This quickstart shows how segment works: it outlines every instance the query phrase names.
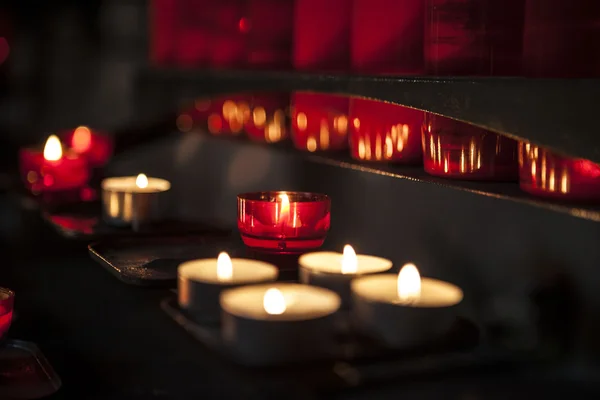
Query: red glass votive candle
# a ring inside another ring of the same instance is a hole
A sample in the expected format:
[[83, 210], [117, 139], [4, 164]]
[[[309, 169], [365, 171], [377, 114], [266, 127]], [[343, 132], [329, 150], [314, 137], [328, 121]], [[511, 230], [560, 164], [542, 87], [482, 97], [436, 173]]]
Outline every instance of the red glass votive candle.
[[287, 138], [288, 132], [288, 120], [286, 112], [289, 106], [290, 99], [288, 94], [259, 94], [247, 97], [249, 109], [244, 108], [243, 113], [248, 116], [244, 121], [244, 129], [248, 137], [252, 140], [267, 143], [274, 143], [279, 142]]
[[10, 327], [12, 321], [14, 302], [14, 292], [8, 289], [4, 288], [0, 288], [0, 342], [4, 339]]
[[[423, 54], [424, 2], [409, 0], [356, 0], [353, 6], [351, 59], [354, 72], [367, 73], [405, 75], [423, 74], [424, 69]], [[352, 157], [358, 160], [382, 162], [415, 163], [421, 160], [420, 130], [423, 122], [423, 112], [408, 108], [376, 101], [352, 99], [350, 105], [350, 144]]]
[[319, 150], [338, 150], [347, 148], [348, 120], [347, 112], [349, 99], [339, 96], [297, 92], [292, 94], [292, 103], [293, 107], [292, 118], [292, 140], [297, 149], [312, 152]]
[[[294, 42], [293, 62], [295, 69], [305, 71], [346, 71], [350, 64], [350, 33], [352, 9], [347, 0], [296, 0], [294, 12]], [[293, 143], [298, 150], [317, 151], [338, 150], [347, 148], [348, 120], [349, 99], [339, 96], [314, 93], [292, 93], [292, 122], [291, 127]]]
[[[518, 172], [517, 155], [516, 150], [517, 142], [503, 136], [465, 124], [456, 122], [452, 124], [447, 123], [440, 129], [440, 124], [436, 124], [436, 119], [443, 117], [428, 114], [423, 129], [423, 149], [424, 167], [427, 172], [433, 175], [451, 178], [474, 180], [512, 181]], [[432, 129], [433, 125], [438, 129]]]
[[[458, 2], [451, 0], [427, 0], [424, 51], [427, 73], [431, 75], [444, 76], [508, 76], [521, 74], [522, 41], [524, 12], [524, 0], [491, 1], [465, 0]], [[517, 178], [517, 144], [510, 139], [498, 136], [494, 133], [459, 122], [438, 116], [429, 116], [423, 134], [425, 171], [431, 174], [448, 178], [490, 180], [513, 180]], [[472, 168], [468, 156], [466, 164], [462, 162], [464, 149], [474, 149], [476, 158]], [[477, 158], [480, 154], [482, 164], [477, 164]], [[435, 144], [429, 144], [432, 138]]]
[[353, 99], [351, 103], [350, 113], [353, 118], [350, 122], [350, 147], [352, 157], [357, 160], [372, 161], [383, 161], [409, 163], [419, 163], [422, 158], [421, 137], [420, 133], [424, 112], [392, 104], [369, 100]]
[[534, 195], [543, 197], [576, 201], [600, 201], [600, 165], [584, 159], [578, 159], [560, 156], [539, 146], [521, 142], [519, 146], [520, 186], [522, 190]]
[[245, 122], [251, 117], [250, 106], [248, 96], [238, 95], [227, 95], [211, 99], [207, 98], [203, 99], [198, 99], [195, 103], [194, 109], [190, 111], [190, 115], [195, 125], [205, 126], [212, 135], [236, 136], [243, 132]]
[[253, 249], [269, 252], [284, 253], [299, 253], [318, 248], [322, 246], [330, 226], [330, 199], [327, 195], [301, 192], [273, 191], [269, 192], [259, 192], [242, 194], [238, 195], [238, 227], [244, 244]]
[[74, 152], [83, 156], [87, 159], [88, 163], [91, 167], [100, 167], [105, 165], [110, 159], [113, 149], [112, 139], [93, 130], [85, 126], [80, 126], [75, 129], [64, 133], [61, 138], [63, 142], [67, 144]]
[[83, 157], [72, 151], [67, 151], [63, 152], [60, 140], [55, 135], [51, 135], [48, 139], [43, 151], [39, 149], [29, 148], [21, 149], [19, 154], [21, 175], [27, 188], [35, 193], [44, 192], [53, 192], [81, 188], [88, 182], [90, 175], [87, 160]]

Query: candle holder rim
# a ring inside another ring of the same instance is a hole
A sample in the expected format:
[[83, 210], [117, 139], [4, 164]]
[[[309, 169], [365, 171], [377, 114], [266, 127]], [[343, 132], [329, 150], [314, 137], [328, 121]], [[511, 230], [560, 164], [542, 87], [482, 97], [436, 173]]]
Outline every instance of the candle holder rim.
[[147, 188], [137, 188], [140, 190], [126, 189], [121, 189], [109, 188], [105, 187], [112, 181], [116, 179], [131, 178], [135, 181], [138, 176], [115, 176], [113, 177], [108, 177], [102, 180], [101, 184], [101, 188], [104, 192], [119, 193], [127, 193], [144, 194], [161, 193], [169, 191], [171, 188], [171, 182], [166, 179], [154, 177], [148, 177], [148, 181], [153, 181], [158, 182], [164, 186], [164, 188], [155, 189], [146, 191]]
[[381, 304], [413, 308], [428, 309], [443, 309], [458, 306], [464, 299], [464, 292], [462, 288], [454, 283], [434, 278], [425, 277], [421, 276], [421, 281], [425, 280], [434, 283], [440, 283], [456, 291], [457, 297], [457, 301], [451, 304], [441, 305], [429, 305], [431, 306], [403, 303], [392, 303], [390, 302], [363, 296], [356, 289], [356, 287], [366, 281], [372, 280], [385, 279], [388, 277], [394, 277], [397, 281], [398, 277], [398, 274], [388, 273], [381, 273], [377, 274], [367, 274], [359, 276], [352, 280], [351, 285], [351, 290], [352, 296], [358, 296], [364, 301], [374, 304]]
[[288, 194], [298, 195], [302, 197], [307, 197], [312, 199], [306, 200], [295, 201], [290, 200], [290, 202], [307, 203], [313, 203], [330, 202], [331, 200], [329, 196], [325, 194], [312, 192], [298, 191], [288, 191], [283, 190], [279, 191], [266, 191], [248, 192], [242, 193], [237, 195], [238, 200], [257, 202], [267, 202], [263, 199], [261, 197], [268, 194], [276, 194], [275, 196], [282, 194]]
[[369, 271], [343, 274], [337, 271], [328, 271], [320, 270], [313, 266], [305, 264], [301, 261], [311, 255], [322, 253], [331, 253], [338, 254], [341, 258], [342, 254], [334, 251], [315, 251], [317, 252], [302, 253], [298, 259], [298, 264], [300, 268], [303, 268], [312, 272], [324, 275], [345, 275], [349, 277], [358, 277], [375, 274], [380, 275], [383, 273], [387, 273], [393, 266], [393, 261], [384, 257], [377, 256], [365, 254], [357, 254], [356, 257], [362, 256], [380, 260], [385, 261], [386, 268], [382, 268], [376, 272]]
[[0, 299], [0, 302], [7, 300], [8, 300], [15, 297], [15, 293], [12, 289], [1, 287], [0, 288], [0, 293], [5, 294], [8, 296], [8, 297], [4, 299]]

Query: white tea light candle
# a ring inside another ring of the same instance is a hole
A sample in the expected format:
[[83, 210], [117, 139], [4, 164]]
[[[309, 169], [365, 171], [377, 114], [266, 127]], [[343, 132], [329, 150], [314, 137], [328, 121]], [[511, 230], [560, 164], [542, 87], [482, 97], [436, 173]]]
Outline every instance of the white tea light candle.
[[223, 340], [243, 363], [250, 365], [272, 365], [318, 358], [327, 355], [332, 349], [334, 330], [334, 315], [340, 306], [340, 297], [330, 290], [311, 286], [289, 283], [272, 283], [274, 284], [247, 286], [224, 291], [221, 295], [220, 303], [223, 311], [222, 322]]
[[135, 230], [142, 225], [153, 221], [160, 218], [160, 214], [161, 198], [162, 194], [170, 189], [171, 185], [169, 181], [157, 178], [150, 178], [143, 174], [136, 176], [106, 178], [102, 182], [102, 192], [103, 214], [104, 220], [109, 224], [123, 227], [132, 225]]
[[218, 299], [222, 290], [242, 285], [276, 281], [278, 274], [278, 269], [273, 265], [260, 261], [237, 258], [231, 259], [227, 253], [221, 252], [217, 259], [202, 259], [183, 262], [178, 268], [178, 300], [180, 307], [188, 311], [196, 320], [204, 322], [219, 322], [221, 311]]
[[334, 291], [340, 295], [342, 302], [342, 307], [346, 308], [350, 306], [351, 293], [350, 286], [351, 281], [358, 276], [379, 273], [387, 271], [392, 267], [392, 262], [384, 258], [367, 255], [357, 255], [351, 245], [346, 245], [342, 254], [334, 252], [315, 252], [302, 255], [299, 259], [299, 276], [302, 283], [323, 287]]
[[450, 283], [430, 278], [421, 278], [417, 268], [412, 264], [406, 264], [398, 275], [392, 274], [382, 274], [358, 278], [351, 283], [354, 315], [356, 319], [357, 326], [365, 332], [383, 340], [389, 346], [401, 348], [406, 348], [436, 339], [447, 333], [456, 316], [456, 306], [463, 300], [463, 291], [458, 287]]

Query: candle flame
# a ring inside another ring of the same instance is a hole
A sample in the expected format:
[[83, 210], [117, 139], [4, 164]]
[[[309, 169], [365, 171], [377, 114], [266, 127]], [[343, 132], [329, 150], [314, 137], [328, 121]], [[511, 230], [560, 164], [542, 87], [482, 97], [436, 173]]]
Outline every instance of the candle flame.
[[217, 276], [220, 281], [228, 281], [232, 279], [233, 271], [233, 267], [231, 259], [226, 252], [222, 252], [218, 255], [217, 264]]
[[358, 262], [356, 254], [352, 246], [350, 245], [345, 245], [343, 250], [343, 254], [341, 264], [341, 270], [342, 274], [353, 274], [357, 272], [358, 268]]
[[265, 293], [263, 299], [263, 306], [266, 312], [271, 315], [279, 315], [283, 314], [286, 310], [286, 302], [283, 293], [279, 289], [275, 288], [269, 288]]
[[281, 206], [279, 216], [279, 222], [283, 221], [287, 221], [289, 218], [290, 208], [290, 204], [288, 195], [284, 193], [285, 194], [278, 195], [281, 200]]
[[89, 150], [91, 146], [91, 132], [89, 128], [85, 126], [81, 126], [76, 128], [73, 135], [72, 140], [72, 148], [78, 153], [83, 153]]
[[141, 189], [143, 189], [147, 187], [148, 185], [148, 179], [146, 175], [142, 173], [138, 175], [136, 179], [136, 186]]
[[51, 135], [47, 140], [44, 148], [43, 155], [45, 160], [52, 161], [59, 161], [62, 157], [62, 147], [61, 143], [59, 139], [56, 135]]
[[405, 303], [413, 303], [419, 300], [421, 293], [421, 278], [417, 268], [414, 264], [408, 263], [410, 264], [405, 264], [399, 272], [397, 288], [398, 294], [398, 298]]

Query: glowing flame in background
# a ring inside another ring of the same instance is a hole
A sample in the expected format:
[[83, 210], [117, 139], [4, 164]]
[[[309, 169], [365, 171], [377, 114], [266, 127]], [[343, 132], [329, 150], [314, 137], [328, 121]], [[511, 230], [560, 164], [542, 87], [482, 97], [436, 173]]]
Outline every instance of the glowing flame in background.
[[418, 270], [416, 266], [410, 263], [403, 266], [399, 273], [397, 287], [398, 297], [401, 302], [409, 304], [418, 301], [421, 295], [421, 278]]
[[43, 155], [45, 160], [52, 161], [59, 161], [62, 157], [62, 147], [61, 143], [59, 139], [56, 135], [51, 135], [47, 140], [44, 148]]
[[283, 293], [279, 289], [275, 288], [269, 288], [265, 293], [263, 299], [263, 306], [266, 312], [270, 315], [279, 315], [283, 314], [286, 310], [286, 302]]
[[136, 179], [136, 186], [141, 189], [144, 189], [148, 187], [148, 179], [146, 175], [142, 173], [143, 174], [139, 174]]
[[341, 264], [342, 264], [341, 269], [342, 274], [353, 274], [357, 272], [358, 268], [358, 262], [356, 254], [353, 248], [349, 245], [345, 245], [343, 250], [343, 254]]
[[233, 267], [231, 259], [226, 252], [222, 252], [218, 255], [217, 264], [217, 276], [220, 281], [231, 281], [233, 274]]

